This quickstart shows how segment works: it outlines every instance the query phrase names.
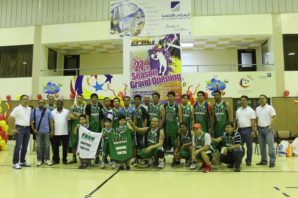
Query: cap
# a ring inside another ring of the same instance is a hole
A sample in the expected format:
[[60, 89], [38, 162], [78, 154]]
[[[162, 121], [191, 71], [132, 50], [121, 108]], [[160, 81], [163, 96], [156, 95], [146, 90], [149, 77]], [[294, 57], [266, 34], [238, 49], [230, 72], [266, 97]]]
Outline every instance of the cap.
[[193, 125], [193, 128], [201, 128], [201, 125], [198, 123], [197, 123]]

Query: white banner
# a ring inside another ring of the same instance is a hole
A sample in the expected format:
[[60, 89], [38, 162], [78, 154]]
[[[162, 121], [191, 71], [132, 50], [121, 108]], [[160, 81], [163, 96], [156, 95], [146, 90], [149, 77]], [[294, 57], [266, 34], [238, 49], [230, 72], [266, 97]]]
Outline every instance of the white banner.
[[118, 38], [124, 36], [153, 36], [177, 33], [184, 35], [191, 35], [191, 0], [111, 0], [111, 24], [110, 33], [114, 38]]
[[95, 133], [89, 130], [84, 127], [80, 126], [79, 131], [79, 140], [78, 145], [77, 154], [79, 154], [80, 158], [85, 159], [91, 159], [95, 158], [95, 157], [98, 147], [102, 134], [103, 133]]

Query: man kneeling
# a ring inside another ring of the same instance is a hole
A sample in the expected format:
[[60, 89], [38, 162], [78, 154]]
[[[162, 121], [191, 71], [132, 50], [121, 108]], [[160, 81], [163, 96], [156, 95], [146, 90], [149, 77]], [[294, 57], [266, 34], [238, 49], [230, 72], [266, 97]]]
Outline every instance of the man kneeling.
[[235, 172], [240, 172], [240, 167], [242, 159], [244, 154], [244, 150], [241, 144], [241, 138], [240, 134], [236, 131], [234, 129], [234, 125], [232, 122], [228, 122], [225, 126], [225, 131], [226, 131], [223, 135], [223, 136], [213, 140], [214, 142], [218, 143], [222, 143], [223, 146], [226, 147], [223, 151], [223, 152], [220, 156], [220, 161], [227, 164], [229, 168], [234, 168], [235, 166]]
[[216, 150], [212, 143], [210, 134], [202, 131], [201, 126], [201, 125], [197, 123], [193, 125], [192, 147], [192, 163], [190, 167], [191, 170], [195, 170], [197, 168], [196, 163], [200, 161], [204, 162], [202, 167], [205, 173], [211, 172], [211, 162], [210, 162], [213, 156], [213, 154]]
[[152, 163], [152, 158], [154, 158], [154, 162], [158, 162], [158, 168], [163, 168], [164, 166], [164, 152], [163, 147], [164, 137], [164, 133], [163, 129], [159, 129], [159, 120], [156, 118], [152, 118], [151, 123], [151, 127], [147, 127], [141, 128], [137, 127], [132, 121], [129, 121], [129, 122], [133, 129], [137, 132], [145, 135], [145, 148], [141, 149], [137, 156], [137, 158], [144, 159], [149, 159], [149, 165], [153, 164]]

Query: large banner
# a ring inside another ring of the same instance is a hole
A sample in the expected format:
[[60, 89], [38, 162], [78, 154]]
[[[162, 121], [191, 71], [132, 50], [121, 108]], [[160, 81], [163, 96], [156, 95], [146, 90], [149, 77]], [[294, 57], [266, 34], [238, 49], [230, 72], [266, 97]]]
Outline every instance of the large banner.
[[79, 131], [79, 139], [77, 151], [77, 154], [79, 154], [80, 158], [85, 159], [91, 159], [95, 158], [95, 157], [98, 147], [102, 134], [103, 133], [95, 133], [89, 130], [84, 127], [80, 126]]
[[163, 35], [173, 33], [178, 33], [187, 35], [191, 35], [191, 0], [111, 0], [111, 24], [110, 33], [113, 37], [118, 38], [124, 36], [148, 36]]
[[176, 97], [179, 98], [182, 92], [181, 73], [181, 59], [180, 36], [179, 34], [168, 34], [168, 35], [156, 37], [152, 37], [132, 38], [129, 45], [129, 52], [123, 52], [125, 53], [129, 53], [130, 77], [130, 84], [131, 96], [138, 94], [143, 96], [146, 95], [150, 95], [155, 92], [159, 92], [161, 95], [161, 100], [167, 100], [167, 91], [173, 91], [176, 93]]

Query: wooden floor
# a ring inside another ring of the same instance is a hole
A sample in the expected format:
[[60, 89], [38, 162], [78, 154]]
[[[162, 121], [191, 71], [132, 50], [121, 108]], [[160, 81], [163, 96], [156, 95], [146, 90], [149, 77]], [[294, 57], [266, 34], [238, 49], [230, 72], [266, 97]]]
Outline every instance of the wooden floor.
[[241, 173], [236, 173], [222, 165], [216, 166], [213, 172], [206, 174], [199, 171], [191, 171], [183, 166], [176, 168], [170, 167], [171, 156], [167, 156], [167, 166], [162, 170], [132, 167], [131, 171], [101, 170], [98, 166], [94, 166], [86, 170], [79, 170], [77, 165], [60, 165], [49, 167], [45, 165], [38, 167], [35, 166], [36, 160], [36, 153], [28, 154], [28, 160], [32, 165], [32, 167], [19, 170], [12, 169], [11, 162], [14, 142], [9, 142], [9, 151], [0, 151], [0, 198], [33, 198], [37, 197], [48, 198], [65, 198], [102, 197], [113, 198], [124, 197], [134, 198], [138, 197], [145, 198], [157, 198], [162, 197], [179, 198], [183, 197], [188, 198], [197, 197], [214, 198], [212, 197], [229, 198], [239, 197], [246, 198], [261, 198], [268, 197], [273, 198], [294, 197], [298, 197], [298, 157], [286, 158], [278, 157], [276, 167], [271, 169], [254, 165], [261, 159], [259, 155], [253, 155], [253, 166], [247, 167], [243, 164]]

